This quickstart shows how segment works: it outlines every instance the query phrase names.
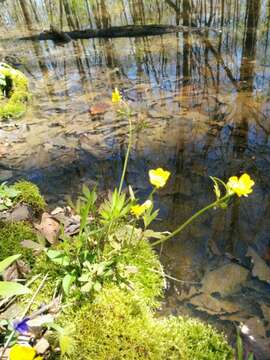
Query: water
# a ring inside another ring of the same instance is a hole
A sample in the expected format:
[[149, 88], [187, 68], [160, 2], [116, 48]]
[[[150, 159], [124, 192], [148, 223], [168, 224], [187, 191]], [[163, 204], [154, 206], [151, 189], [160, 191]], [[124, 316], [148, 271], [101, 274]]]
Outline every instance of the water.
[[[256, 181], [254, 193], [248, 198], [234, 201], [227, 211], [212, 211], [198, 220], [179, 236], [165, 245], [161, 253], [166, 272], [181, 281], [169, 280], [163, 312], [197, 316], [225, 330], [229, 336], [235, 333], [233, 324], [241, 322], [248, 325], [256, 341], [246, 338], [246, 342], [256, 353], [258, 359], [269, 359], [270, 347], [270, 239], [270, 209], [269, 205], [270, 157], [269, 131], [270, 94], [269, 29], [270, 10], [268, 1], [193, 1], [193, 10], [188, 0], [183, 0], [179, 14], [168, 2], [136, 1], [84, 1], [6, 0], [1, 3], [0, 18], [1, 22], [0, 49], [3, 57], [16, 55], [19, 67], [29, 78], [33, 95], [29, 111], [23, 119], [6, 121], [0, 124], [0, 179], [12, 181], [22, 177], [35, 182], [41, 187], [51, 205], [64, 202], [68, 194], [77, 195], [83, 182], [91, 186], [97, 182], [100, 190], [109, 189], [119, 181], [127, 144], [128, 123], [118, 118], [110, 103], [111, 91], [118, 86], [134, 111], [133, 122], [136, 128], [126, 180], [143, 199], [150, 192], [147, 170], [161, 166], [171, 171], [172, 175], [168, 186], [156, 196], [157, 206], [161, 207], [160, 219], [155, 226], [164, 230], [172, 230], [197, 210], [213, 200], [212, 186], [209, 176], [218, 176], [224, 180], [247, 171]], [[141, 24], [191, 24], [210, 29], [200, 34], [188, 31], [157, 37], [79, 40], [60, 46], [51, 42], [25, 41], [17, 39], [47, 29], [50, 23], [67, 30], [108, 27], [112, 25]]]

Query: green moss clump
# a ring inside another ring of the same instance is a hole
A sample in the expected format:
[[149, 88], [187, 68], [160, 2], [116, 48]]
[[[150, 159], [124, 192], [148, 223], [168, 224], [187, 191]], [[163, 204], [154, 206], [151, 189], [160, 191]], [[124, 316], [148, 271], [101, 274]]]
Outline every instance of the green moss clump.
[[25, 203], [31, 207], [35, 214], [38, 214], [44, 210], [46, 206], [46, 203], [44, 199], [40, 193], [39, 188], [34, 184], [30, 182], [26, 181], [19, 181], [14, 184], [14, 188], [19, 191], [20, 191], [20, 195], [16, 198], [15, 202], [21, 202]]
[[28, 263], [33, 264], [33, 255], [31, 250], [26, 249], [21, 246], [21, 242], [24, 240], [29, 240], [36, 241], [37, 237], [35, 232], [28, 223], [22, 222], [0, 222], [0, 261], [9, 256], [16, 254], [22, 254], [22, 259], [26, 260]]
[[111, 360], [125, 359], [130, 360], [204, 360], [233, 360], [233, 352], [222, 335], [217, 333], [213, 328], [196, 320], [179, 318], [155, 319], [150, 309], [135, 291], [124, 291], [115, 286], [109, 286], [100, 293], [92, 304], [88, 303], [79, 308], [73, 310], [62, 319], [62, 325], [70, 323], [75, 324], [76, 329], [74, 333], [76, 344], [68, 358], [72, 360], [80, 359]]
[[218, 333], [213, 327], [196, 319], [170, 316], [172, 317], [163, 320], [163, 325], [166, 327], [167, 355], [166, 359], [182, 359], [174, 356], [175, 346], [182, 344], [183, 348], [182, 349], [184, 353], [183, 360], [234, 360], [233, 351], [223, 334]]
[[0, 107], [0, 118], [9, 118], [11, 117], [16, 118], [20, 116], [25, 113], [26, 109], [26, 104], [30, 97], [28, 89], [29, 86], [28, 81], [25, 75], [19, 71], [4, 63], [0, 63], [0, 74], [5, 77], [7, 84], [10, 84], [10, 88], [8, 90], [8, 97], [6, 98], [1, 97], [1, 102], [3, 103]]
[[149, 242], [143, 239], [137, 246], [133, 246], [125, 250], [120, 261], [121, 262], [128, 266], [133, 266], [138, 270], [130, 274], [129, 279], [131, 282], [138, 295], [142, 297], [146, 302], [146, 303], [152, 307], [156, 307], [160, 305], [158, 298], [162, 297], [164, 285], [164, 279], [162, 275], [162, 267], [159, 260], [157, 255], [153, 250]]
[[64, 323], [74, 323], [76, 327], [75, 335], [75, 341], [76, 345], [69, 357], [71, 360], [80, 359], [110, 360], [115, 359], [159, 359], [159, 350], [156, 345], [156, 334], [155, 329], [149, 308], [131, 291], [126, 293], [115, 286], [105, 289], [97, 296], [94, 303], [87, 303], [79, 309], [74, 310], [74, 312], [66, 316]]
[[[116, 272], [122, 272], [124, 278], [131, 287], [136, 290], [137, 294], [142, 298], [145, 303], [151, 307], [158, 307], [160, 303], [159, 299], [162, 295], [162, 290], [164, 286], [164, 280], [162, 276], [162, 268], [158, 258], [152, 249], [150, 243], [143, 239], [138, 246], [131, 246], [124, 249], [117, 259]], [[53, 279], [58, 279], [64, 276], [63, 271], [63, 267], [53, 263], [45, 254], [43, 254], [37, 258], [33, 271], [36, 273], [48, 273]], [[66, 253], [73, 252], [76, 247], [71, 239], [70, 241], [53, 246], [55, 250], [65, 250]], [[106, 278], [105, 276], [104, 281], [104, 286], [109, 283], [112, 283], [112, 277]]]

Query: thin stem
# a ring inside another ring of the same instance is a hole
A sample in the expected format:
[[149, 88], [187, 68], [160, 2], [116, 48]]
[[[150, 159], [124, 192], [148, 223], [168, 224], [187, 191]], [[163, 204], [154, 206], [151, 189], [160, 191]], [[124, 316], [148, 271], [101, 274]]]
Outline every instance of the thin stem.
[[129, 127], [129, 141], [127, 151], [125, 157], [124, 165], [121, 178], [119, 187], [118, 192], [118, 194], [120, 194], [122, 190], [124, 180], [126, 173], [128, 162], [130, 152], [132, 143], [132, 126], [131, 122], [130, 115], [128, 115]]
[[134, 232], [135, 228], [135, 223], [133, 223], [132, 230], [130, 236], [128, 245], [129, 244], [131, 244]]
[[220, 199], [208, 205], [193, 215], [181, 225], [174, 231], [170, 234], [164, 238], [157, 241], [152, 244], [154, 246], [164, 242], [170, 239], [176, 235], [180, 232], [198, 217], [210, 209], [216, 207], [222, 203], [223, 203], [233, 195], [234, 194], [228, 194], [226, 195]]
[[153, 196], [157, 189], [155, 186], [149, 195], [148, 197], [152, 202], [153, 200]]
[[149, 271], [159, 274], [171, 280], [173, 280], [180, 283], [185, 283], [197, 285], [201, 283], [200, 282], [190, 281], [181, 280], [179, 279], [174, 277], [167, 274], [162, 271], [159, 271], [154, 269], [148, 268]]

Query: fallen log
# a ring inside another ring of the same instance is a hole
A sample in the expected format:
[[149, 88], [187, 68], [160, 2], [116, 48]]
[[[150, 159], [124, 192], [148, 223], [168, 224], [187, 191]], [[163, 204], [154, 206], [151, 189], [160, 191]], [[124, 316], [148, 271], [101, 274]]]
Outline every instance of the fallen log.
[[185, 32], [197, 32], [201, 33], [207, 29], [202, 28], [168, 25], [128, 25], [126, 26], [118, 26], [112, 27], [105, 29], [93, 29], [77, 30], [59, 33], [59, 31], [55, 31], [52, 27], [49, 31], [47, 31], [18, 39], [21, 40], [38, 40], [36, 41], [52, 40], [58, 42], [63, 38], [76, 40], [79, 39], [102, 38], [134, 37], [150, 36], [161, 35], [170, 33]]

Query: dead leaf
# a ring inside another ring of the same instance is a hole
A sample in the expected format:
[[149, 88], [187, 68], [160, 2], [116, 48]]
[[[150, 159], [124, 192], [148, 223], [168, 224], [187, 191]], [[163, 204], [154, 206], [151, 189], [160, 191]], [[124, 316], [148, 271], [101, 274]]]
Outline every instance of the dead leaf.
[[263, 259], [250, 247], [248, 247], [248, 250], [246, 255], [249, 257], [251, 257], [253, 265], [252, 274], [254, 277], [258, 277], [261, 281], [265, 281], [269, 283], [270, 281], [270, 269], [269, 267]]
[[236, 304], [235, 304], [231, 302], [218, 299], [206, 294], [200, 294], [200, 295], [193, 297], [190, 301], [191, 304], [194, 305], [197, 309], [208, 313], [208, 314], [215, 315], [217, 314], [222, 315], [220, 314], [235, 313], [241, 310], [240, 309]]
[[21, 260], [16, 260], [8, 269], [7, 268], [3, 274], [3, 277], [4, 281], [12, 281], [16, 279], [23, 278], [25, 278], [27, 274], [29, 274], [31, 270], [30, 269], [30, 268], [25, 262]]
[[56, 207], [52, 212], [51, 210], [51, 215], [54, 215], [52, 216], [59, 214], [60, 213], [64, 213], [64, 209], [60, 207]]
[[38, 243], [31, 240], [25, 240], [21, 242], [21, 246], [24, 248], [30, 249], [34, 251], [37, 254], [41, 253], [44, 249], [45, 247], [42, 245]]
[[91, 115], [99, 115], [103, 114], [108, 111], [111, 107], [111, 104], [109, 103], [108, 103], [103, 102], [92, 105], [89, 109], [89, 111]]
[[203, 287], [200, 289], [204, 292], [210, 294], [216, 292], [220, 293], [222, 297], [234, 292], [238, 289], [240, 285], [246, 281], [249, 274], [249, 271], [243, 267], [237, 264], [233, 263], [229, 263], [215, 270], [211, 271], [206, 274], [202, 280]]
[[47, 239], [49, 243], [53, 245], [57, 243], [58, 243], [58, 238], [60, 231], [60, 223], [55, 220], [47, 213], [43, 213], [42, 217], [41, 222], [40, 224], [35, 224], [35, 228]]
[[0, 145], [0, 158], [7, 154], [8, 150], [7, 152], [7, 147], [5, 145], [1, 144]]

